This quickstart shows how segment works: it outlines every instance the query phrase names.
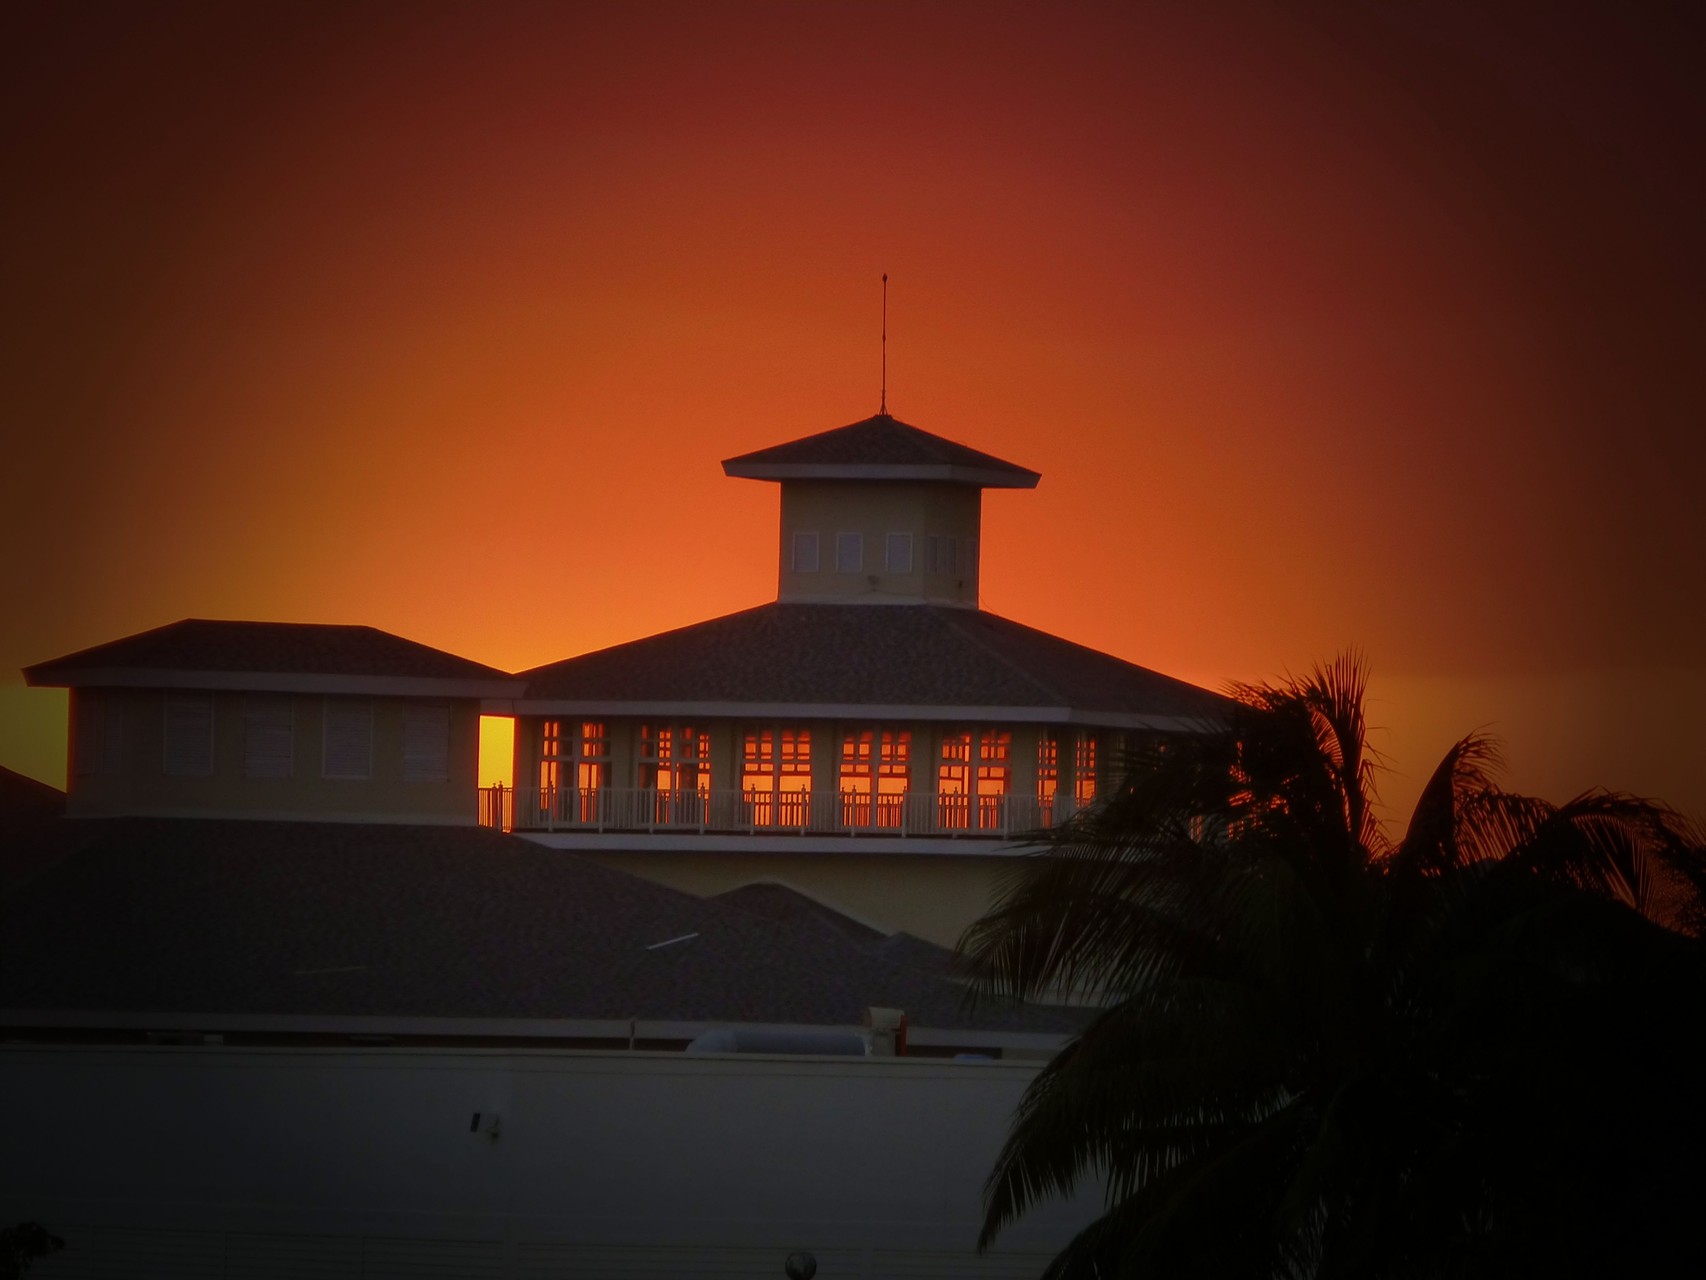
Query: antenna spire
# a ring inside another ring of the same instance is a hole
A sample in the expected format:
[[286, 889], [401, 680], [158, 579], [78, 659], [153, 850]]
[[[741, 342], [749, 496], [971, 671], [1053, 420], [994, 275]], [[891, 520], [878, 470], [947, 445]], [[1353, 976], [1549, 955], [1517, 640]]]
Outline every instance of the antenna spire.
[[882, 364], [881, 394], [879, 415], [887, 416], [886, 399], [886, 300], [888, 276], [886, 272], [882, 274], [882, 330], [881, 334]]

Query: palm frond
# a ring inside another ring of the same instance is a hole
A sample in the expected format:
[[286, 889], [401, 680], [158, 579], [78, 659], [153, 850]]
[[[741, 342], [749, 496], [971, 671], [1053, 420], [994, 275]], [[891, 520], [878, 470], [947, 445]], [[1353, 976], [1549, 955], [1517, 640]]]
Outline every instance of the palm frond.
[[[1037, 1203], [1099, 1179], [1108, 1209], [1058, 1256], [1051, 1277], [1507, 1275], [1541, 1256], [1553, 1270], [1626, 1258], [1701, 1257], [1701, 1242], [1679, 1228], [1706, 1166], [1706, 1034], [1696, 1012], [1706, 994], [1706, 842], [1700, 829], [1663, 805], [1600, 791], [1557, 805], [1501, 790], [1497, 744], [1477, 733], [1456, 743], [1429, 778], [1400, 842], [1388, 841], [1372, 813], [1377, 760], [1366, 744], [1363, 665], [1350, 653], [1296, 681], [1234, 687], [1235, 707], [1217, 732], [1147, 745], [1130, 754], [1121, 784], [1011, 867], [994, 910], [964, 935], [976, 998], [1090, 995], [1104, 1010], [1027, 1088], [985, 1191], [982, 1245]], [[1650, 1081], [1669, 1110], [1655, 1120], [1643, 1091]], [[1639, 1222], [1638, 1232], [1593, 1223]]]

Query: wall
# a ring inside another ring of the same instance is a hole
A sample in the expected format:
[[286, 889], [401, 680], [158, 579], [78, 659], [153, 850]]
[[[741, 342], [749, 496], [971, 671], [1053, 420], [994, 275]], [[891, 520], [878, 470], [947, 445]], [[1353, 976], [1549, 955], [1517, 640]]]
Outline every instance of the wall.
[[[288, 778], [251, 778], [244, 775], [244, 693], [214, 691], [213, 768], [210, 776], [172, 776], [162, 766], [165, 691], [154, 689], [73, 689], [72, 696], [68, 813], [83, 817], [140, 814], [473, 824], [477, 819], [479, 703], [470, 699], [433, 700], [449, 708], [449, 755], [446, 782], [406, 781], [402, 775], [403, 698], [373, 697], [372, 776], [366, 779], [329, 779], [322, 776], [323, 696], [302, 694], [293, 697], [293, 762]], [[99, 702], [98, 730], [103, 738], [95, 773], [77, 771], [79, 703], [92, 695]]]
[[[981, 514], [981, 489], [969, 486], [914, 482], [794, 481], [782, 482], [778, 598], [783, 601], [854, 600], [870, 603], [932, 601], [976, 606], [978, 595], [976, 550]], [[885, 538], [889, 532], [912, 534], [913, 568], [909, 573], [890, 573], [885, 566]], [[796, 572], [791, 565], [794, 532], [815, 532], [819, 538], [820, 569], [813, 573]], [[957, 568], [927, 572], [927, 538], [953, 536], [964, 560]], [[857, 572], [839, 572], [836, 567], [836, 534], [844, 532], [863, 535], [863, 568]]]
[[[997, 1062], [706, 1057], [660, 1054], [408, 1050], [10, 1047], [0, 1051], [0, 1092], [14, 1101], [0, 1173], [0, 1221], [40, 1220], [70, 1243], [31, 1276], [154, 1274], [177, 1276], [433, 1275], [438, 1276], [779, 1275], [789, 1250], [812, 1249], [823, 1277], [1029, 1275], [1099, 1208], [1096, 1194], [1044, 1207], [1003, 1238], [1003, 1254], [975, 1259], [979, 1192], [1033, 1065]], [[475, 1111], [500, 1114], [496, 1139], [468, 1131]]]
[[710, 854], [670, 851], [578, 852], [578, 856], [703, 897], [716, 895], [751, 883], [782, 883], [882, 932], [904, 931], [951, 949], [965, 929], [989, 910], [1000, 874], [1017, 870], [1013, 858], [976, 855], [936, 856], [929, 855], [839, 854], [828, 849], [811, 855], [776, 853]]

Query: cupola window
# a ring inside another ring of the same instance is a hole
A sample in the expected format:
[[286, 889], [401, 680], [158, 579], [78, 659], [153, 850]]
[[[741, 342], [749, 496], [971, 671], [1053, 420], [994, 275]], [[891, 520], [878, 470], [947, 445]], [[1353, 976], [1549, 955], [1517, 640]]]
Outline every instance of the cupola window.
[[888, 533], [886, 540], [886, 568], [888, 572], [902, 574], [911, 573], [913, 566], [913, 545], [912, 534], [908, 532]]
[[855, 573], [863, 570], [863, 538], [860, 532], [843, 532], [836, 535], [836, 568], [838, 572]]

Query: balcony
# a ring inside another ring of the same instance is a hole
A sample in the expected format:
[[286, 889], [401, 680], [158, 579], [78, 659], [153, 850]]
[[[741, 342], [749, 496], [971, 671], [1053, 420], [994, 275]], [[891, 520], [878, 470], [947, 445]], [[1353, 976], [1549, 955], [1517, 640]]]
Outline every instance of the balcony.
[[792, 792], [721, 790], [675, 791], [634, 788], [571, 789], [509, 788], [501, 786], [480, 789], [480, 824], [519, 832], [749, 836], [970, 837], [998, 841], [1060, 823], [1081, 807], [1070, 793], [1047, 797], [1011, 794]]

